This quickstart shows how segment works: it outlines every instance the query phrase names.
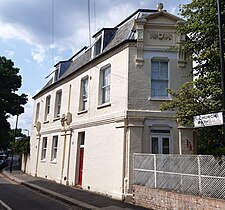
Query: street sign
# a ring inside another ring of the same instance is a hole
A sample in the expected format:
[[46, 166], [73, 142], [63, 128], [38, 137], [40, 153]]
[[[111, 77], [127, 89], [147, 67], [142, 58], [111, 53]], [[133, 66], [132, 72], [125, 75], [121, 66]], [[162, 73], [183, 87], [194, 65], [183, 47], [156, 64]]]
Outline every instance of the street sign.
[[194, 125], [196, 128], [200, 127], [213, 126], [218, 125], [222, 125], [223, 123], [223, 113], [221, 112], [217, 113], [214, 113], [202, 115], [196, 116], [194, 116]]

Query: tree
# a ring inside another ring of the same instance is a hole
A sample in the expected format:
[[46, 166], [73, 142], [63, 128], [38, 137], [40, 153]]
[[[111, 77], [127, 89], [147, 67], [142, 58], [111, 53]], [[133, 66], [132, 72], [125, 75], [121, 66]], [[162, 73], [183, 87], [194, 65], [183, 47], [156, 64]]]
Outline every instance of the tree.
[[[187, 34], [187, 39], [179, 44], [179, 49], [189, 53], [195, 64], [193, 68], [194, 81], [186, 83], [177, 91], [169, 90], [168, 91], [172, 96], [174, 100], [162, 104], [161, 109], [164, 110], [175, 110], [179, 123], [185, 125], [193, 125], [193, 116], [222, 111], [222, 96], [221, 83], [220, 60], [218, 25], [217, 8], [217, 4], [215, 0], [194, 0], [190, 3], [180, 8], [180, 12], [186, 23], [178, 25], [177, 32], [179, 34]], [[221, 126], [209, 127], [197, 130], [197, 134], [201, 140], [200, 144], [206, 146], [206, 147], [211, 145], [214, 148], [220, 146], [223, 138]], [[223, 0], [221, 5], [222, 11], [222, 20], [225, 21], [225, 3]], [[225, 39], [225, 25], [223, 21], [223, 36]]]
[[22, 78], [19, 74], [18, 76], [19, 70], [19, 68], [15, 68], [13, 62], [9, 59], [0, 56], [0, 148], [5, 149], [6, 149], [8, 143], [9, 135], [10, 125], [7, 121], [10, 115], [18, 115], [24, 112], [24, 109], [22, 105], [26, 104], [27, 100], [27, 95], [23, 94], [19, 95], [20, 94], [16, 93], [21, 86], [22, 84]]

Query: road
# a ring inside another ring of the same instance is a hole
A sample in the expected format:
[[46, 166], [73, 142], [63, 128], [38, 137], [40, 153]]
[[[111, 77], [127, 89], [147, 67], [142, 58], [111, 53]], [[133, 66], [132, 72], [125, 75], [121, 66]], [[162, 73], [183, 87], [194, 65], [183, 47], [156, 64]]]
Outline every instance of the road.
[[4, 209], [4, 208], [4, 206], [8, 208], [5, 208], [5, 209], [12, 210], [76, 210], [81, 210], [80, 208], [72, 206], [70, 206], [64, 203], [58, 201], [52, 198], [46, 196], [23, 186], [15, 183], [9, 180], [2, 176], [1, 172], [0, 174], [0, 210]]

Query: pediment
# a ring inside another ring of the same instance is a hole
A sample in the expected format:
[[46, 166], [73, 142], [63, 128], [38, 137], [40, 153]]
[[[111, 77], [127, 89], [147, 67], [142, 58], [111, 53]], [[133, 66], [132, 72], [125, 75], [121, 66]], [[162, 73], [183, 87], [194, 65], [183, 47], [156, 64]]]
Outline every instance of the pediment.
[[145, 17], [145, 19], [146, 19], [148, 23], [159, 24], [171, 24], [175, 25], [179, 19], [180, 21], [181, 19], [169, 13], [162, 11], [163, 12], [159, 12], [152, 14], [151, 14]]

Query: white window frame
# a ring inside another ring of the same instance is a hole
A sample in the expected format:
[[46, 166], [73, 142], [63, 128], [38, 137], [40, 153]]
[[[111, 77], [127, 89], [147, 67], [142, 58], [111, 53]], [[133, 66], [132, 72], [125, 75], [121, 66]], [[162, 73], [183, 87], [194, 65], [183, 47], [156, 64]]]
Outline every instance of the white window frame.
[[56, 135], [52, 137], [52, 146], [51, 157], [51, 161], [52, 163], [56, 163], [57, 161], [57, 157], [58, 143], [58, 135]]
[[[101, 34], [97, 39], [96, 37], [96, 40], [92, 48], [92, 58], [96, 57], [97, 56], [102, 53], [103, 43], [103, 39]], [[99, 48], [100, 46], [99, 50], [101, 51], [97, 52], [97, 45], [100, 45]]]
[[[156, 99], [169, 99], [169, 95], [167, 91], [168, 90], [163, 90], [163, 83], [167, 83], [166, 86], [167, 86], [166, 89], [168, 89], [170, 84], [169, 83], [169, 66], [169, 62], [168, 58], [153, 58], [151, 61], [151, 98]], [[153, 75], [153, 63], [154, 63], [157, 62], [159, 66], [158, 71], [158, 78], [154, 78]], [[167, 77], [164, 77], [162, 76], [163, 74], [161, 66], [162, 66], [162, 63], [166, 63], [167, 65]], [[155, 82], [157, 84], [157, 90], [155, 92], [152, 90], [156, 89], [156, 88], [153, 88], [153, 82]], [[162, 87], [159, 86], [161, 85]], [[166, 94], [163, 94], [164, 93]]]
[[79, 111], [87, 111], [88, 109], [88, 99], [89, 93], [88, 95], [89, 81], [89, 77], [87, 76], [83, 77], [81, 80], [80, 95], [80, 106]]
[[47, 139], [49, 139], [47, 137], [43, 137], [42, 142], [41, 158], [41, 161], [46, 161], [47, 149], [47, 141], [48, 143]]
[[59, 118], [60, 116], [61, 109], [62, 97], [62, 90], [61, 89], [56, 92], [55, 103], [54, 118]]
[[51, 95], [49, 95], [46, 97], [45, 112], [45, 119], [43, 120], [48, 121], [49, 120], [48, 117], [50, 113], [50, 109], [51, 99]]
[[[166, 154], [168, 153], [163, 153], [163, 138], [168, 138], [169, 142], [169, 154], [172, 154], [173, 152], [173, 144], [171, 134], [171, 130], [169, 129], [160, 129], [162, 128], [157, 129], [153, 128], [155, 129], [150, 128], [150, 153], [155, 154]], [[158, 151], [157, 153], [153, 153], [153, 145], [152, 138], [157, 138], [158, 142]], [[154, 131], [156, 132], [153, 132]]]
[[[110, 103], [111, 81], [111, 65], [108, 65], [106, 66], [101, 69], [101, 73], [100, 77], [101, 83], [100, 88], [101, 86], [100, 93], [101, 91], [100, 98], [100, 104]], [[107, 75], [106, 72], [109, 71], [109, 72]], [[107, 78], [108, 76], [108, 80]]]
[[[150, 142], [151, 146], [151, 150], [150, 150], [152, 154], [172, 154], [172, 148], [171, 141], [171, 137], [167, 136], [155, 135], [151, 135], [150, 141], [151, 143]], [[168, 138], [169, 140], [169, 153], [163, 153], [163, 138]], [[153, 153], [153, 147], [152, 138], [158, 138], [158, 153]]]

